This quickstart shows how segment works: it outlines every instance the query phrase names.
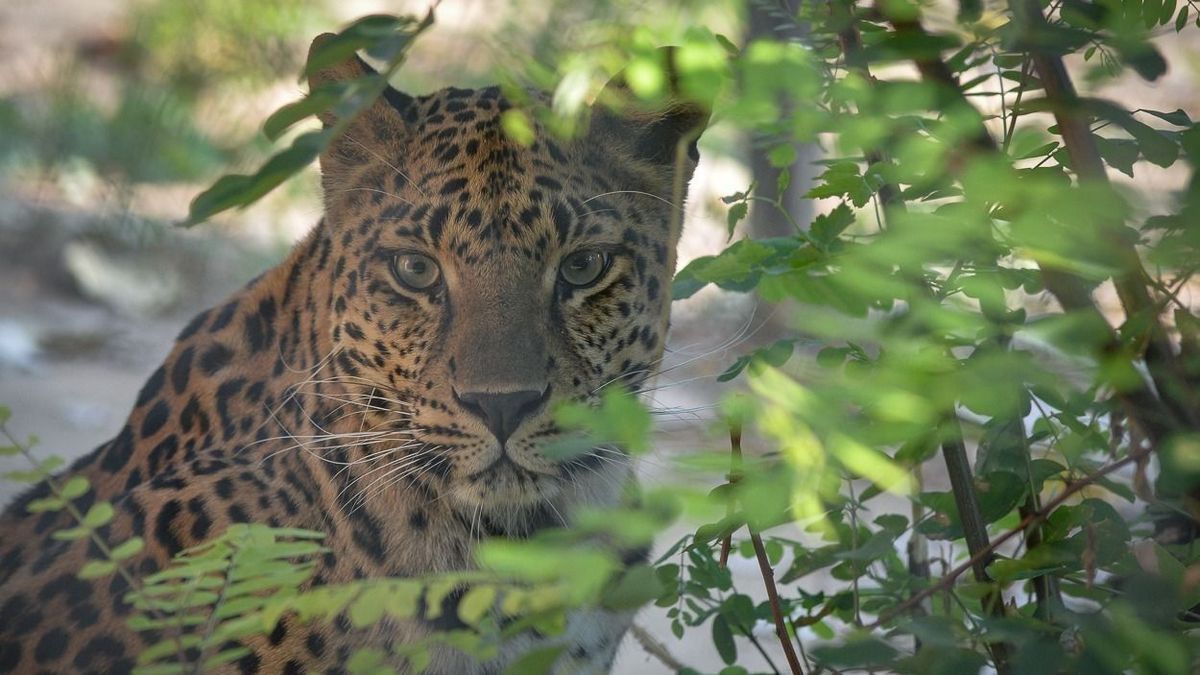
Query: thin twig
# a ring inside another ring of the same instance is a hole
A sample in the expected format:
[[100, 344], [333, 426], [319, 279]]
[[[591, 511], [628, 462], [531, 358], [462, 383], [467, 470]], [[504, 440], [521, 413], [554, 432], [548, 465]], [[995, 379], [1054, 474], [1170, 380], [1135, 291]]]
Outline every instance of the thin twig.
[[678, 672], [689, 668], [675, 658], [663, 643], [659, 641], [643, 627], [635, 623], [630, 630], [633, 637], [646, 652], [657, 659], [672, 671]]
[[792, 671], [793, 675], [803, 675], [803, 670], [788, 631], [774, 579], [774, 574], [765, 551], [760, 535], [751, 530], [750, 536], [767, 593], [776, 629], [776, 633]]
[[[730, 489], [740, 481], [742, 477], [741, 465], [742, 459], [741, 434], [741, 426], [736, 424], [730, 427], [731, 457], [731, 465], [730, 472], [727, 478]], [[732, 531], [722, 538], [719, 559], [720, 568], [726, 568], [730, 554], [732, 541]], [[731, 493], [727, 508], [727, 516], [733, 516], [734, 502]]]
[[[945, 423], [945, 430], [941, 445], [954, 499], [963, 529], [966, 542], [974, 563], [971, 567], [976, 581], [987, 584], [992, 581], [987, 571], [987, 566], [991, 561], [993, 547], [989, 541], [986, 521], [983, 517], [963, 439], [961, 426], [954, 416]], [[1002, 641], [988, 641], [986, 645], [993, 658], [997, 671], [1002, 674], [1009, 672], [1009, 646]], [[983, 607], [989, 614], [1001, 618], [1005, 616], [1002, 591], [997, 587], [992, 587], [983, 598]]]
[[[804, 672], [787, 629], [786, 617], [783, 612], [774, 578], [774, 573], [765, 550], [761, 537], [752, 524], [748, 524], [750, 537], [758, 562], [774, 620], [777, 635], [793, 675], [803, 675]], [[728, 486], [732, 487], [741, 477], [742, 447], [742, 430], [740, 424], [734, 423], [730, 425], [731, 467]], [[722, 542], [722, 554], [720, 562], [723, 567], [726, 563], [731, 546], [732, 532]], [[730, 503], [732, 509], [733, 499], [731, 494]]]
[[[858, 530], [859, 526], [857, 514], [859, 505], [854, 492], [852, 478], [847, 478], [847, 489], [849, 493], [849, 506], [851, 550], [857, 550], [859, 546], [858, 537]], [[862, 627], [861, 600], [859, 582], [860, 576], [868, 571], [866, 567], [860, 568], [856, 561], [853, 565], [854, 571], [854, 576], [851, 582], [852, 586], [852, 594], [854, 625], [858, 627]]]

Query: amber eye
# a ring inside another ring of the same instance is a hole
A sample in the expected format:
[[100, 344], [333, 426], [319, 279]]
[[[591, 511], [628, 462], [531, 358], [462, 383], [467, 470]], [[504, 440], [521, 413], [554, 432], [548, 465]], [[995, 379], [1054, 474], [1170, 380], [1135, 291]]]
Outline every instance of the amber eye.
[[581, 250], [566, 256], [560, 267], [560, 275], [563, 281], [572, 286], [579, 287], [586, 287], [596, 282], [608, 268], [611, 258], [608, 253], [592, 250]]
[[422, 290], [427, 289], [434, 285], [440, 279], [440, 270], [436, 262], [428, 256], [418, 253], [409, 252], [396, 255], [392, 262], [393, 273], [401, 283], [415, 290]]

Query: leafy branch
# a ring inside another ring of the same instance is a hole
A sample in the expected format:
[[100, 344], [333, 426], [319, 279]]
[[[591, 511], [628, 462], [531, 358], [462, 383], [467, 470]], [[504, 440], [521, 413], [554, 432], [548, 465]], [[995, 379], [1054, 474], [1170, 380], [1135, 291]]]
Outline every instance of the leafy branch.
[[419, 36], [433, 25], [435, 2], [424, 18], [373, 15], [361, 18], [315, 47], [306, 66], [306, 74], [353, 57], [356, 52], [363, 51], [386, 62], [380, 72], [349, 83], [331, 83], [309, 93], [303, 100], [283, 106], [269, 117], [264, 125], [264, 132], [269, 139], [276, 140], [290, 127], [301, 120], [331, 110], [336, 110], [337, 121], [330, 127], [301, 134], [294, 139], [289, 147], [274, 154], [253, 174], [231, 174], [223, 176], [191, 201], [188, 217], [180, 224], [188, 228], [234, 207], [245, 207], [255, 202], [313, 162], [335, 138], [345, 131], [358, 115], [376, 102], [389, 85], [389, 80], [403, 64], [408, 51]]
[[63, 463], [61, 459], [53, 456], [39, 462], [33, 455], [30, 448], [37, 442], [35, 436], [23, 443], [12, 434], [7, 425], [11, 415], [11, 409], [0, 405], [0, 431], [10, 445], [0, 447], [0, 456], [21, 455], [33, 468], [28, 471], [10, 471], [3, 475], [5, 479], [19, 482], [45, 485], [51, 496], [31, 500], [26, 508], [30, 514], [52, 511], [65, 511], [75, 523], [75, 527], [52, 532], [52, 538], [62, 541], [75, 541], [87, 538], [101, 554], [102, 559], [89, 561], [80, 569], [78, 576], [83, 579], [95, 579], [116, 572], [130, 588], [137, 588], [136, 580], [121, 562], [138, 554], [144, 547], [143, 538], [135, 536], [112, 548], [98, 532], [113, 519], [114, 511], [111, 502], [103, 501], [94, 503], [85, 515], [76, 507], [74, 500], [86, 494], [91, 488], [87, 479], [81, 476], [70, 477], [62, 485], [51, 473]]
[[959, 576], [976, 568], [994, 555], [997, 549], [1030, 528], [1044, 521], [1059, 507], [1080, 491], [1096, 483], [1106, 476], [1124, 467], [1141, 461], [1152, 454], [1154, 447], [1149, 445], [1131, 451], [1128, 455], [1066, 485], [1064, 490], [1033, 513], [1023, 518], [1019, 524], [996, 537], [984, 547], [972, 553], [969, 559], [946, 573], [935, 583], [914, 594], [902, 603], [880, 615], [878, 619], [864, 628], [870, 630], [884, 626], [933, 595], [951, 587]]
[[142, 613], [131, 617], [129, 627], [139, 631], [169, 631], [169, 636], [147, 647], [138, 655], [138, 672], [144, 675], [162, 675], [204, 672], [240, 659], [251, 651], [237, 641], [274, 629], [274, 623], [263, 619], [270, 604], [295, 595], [311, 579], [316, 567], [314, 557], [328, 550], [320, 545], [323, 533], [291, 528], [275, 528], [259, 524], [234, 524], [213, 540], [178, 553], [168, 568], [144, 578], [142, 587], [126, 595], [125, 600]]

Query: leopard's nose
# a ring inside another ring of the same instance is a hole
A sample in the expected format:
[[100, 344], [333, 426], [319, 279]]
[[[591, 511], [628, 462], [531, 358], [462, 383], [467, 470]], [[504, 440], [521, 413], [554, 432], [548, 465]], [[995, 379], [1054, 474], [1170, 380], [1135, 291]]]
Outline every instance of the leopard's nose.
[[463, 408], [481, 419], [498, 440], [502, 446], [525, 419], [542, 407], [549, 394], [549, 386], [542, 390], [523, 390], [504, 393], [463, 391], [454, 390], [454, 397]]

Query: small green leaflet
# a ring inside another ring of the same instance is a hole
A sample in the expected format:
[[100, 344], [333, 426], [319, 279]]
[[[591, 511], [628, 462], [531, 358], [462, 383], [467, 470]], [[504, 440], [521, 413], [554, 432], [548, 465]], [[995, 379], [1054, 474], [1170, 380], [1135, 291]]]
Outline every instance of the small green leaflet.
[[741, 356], [722, 373], [716, 378], [720, 382], [725, 382], [735, 378], [752, 363], [759, 362], [775, 367], [781, 366], [789, 360], [794, 351], [795, 340], [781, 339], [769, 346], [758, 349], [751, 353]]

